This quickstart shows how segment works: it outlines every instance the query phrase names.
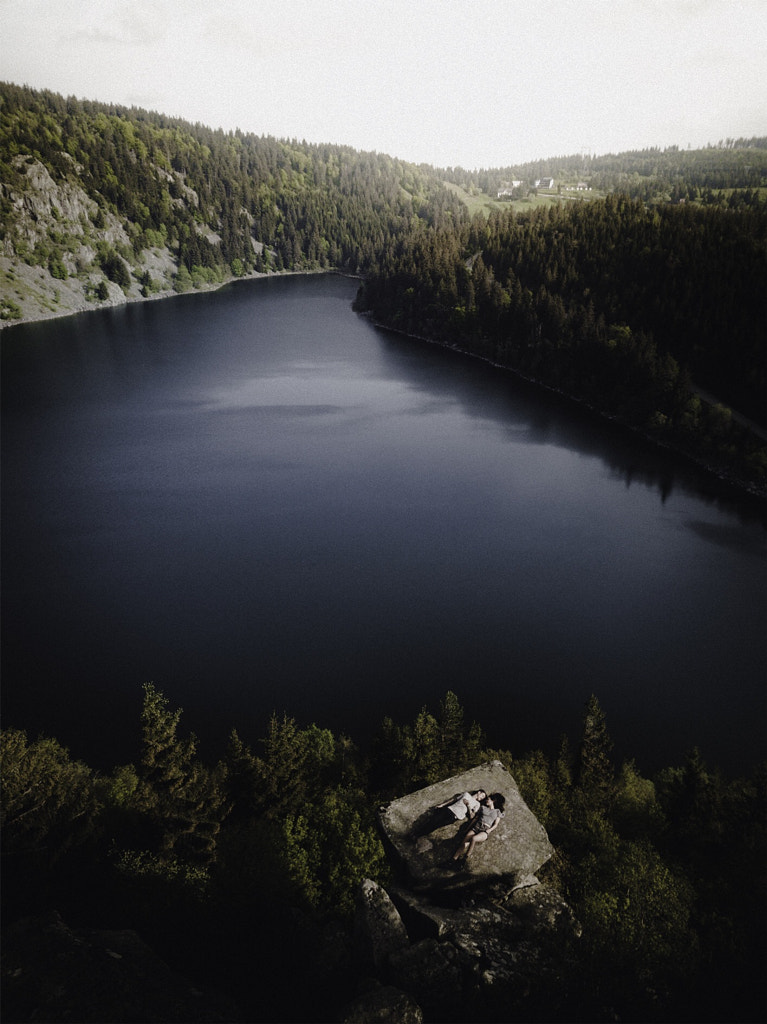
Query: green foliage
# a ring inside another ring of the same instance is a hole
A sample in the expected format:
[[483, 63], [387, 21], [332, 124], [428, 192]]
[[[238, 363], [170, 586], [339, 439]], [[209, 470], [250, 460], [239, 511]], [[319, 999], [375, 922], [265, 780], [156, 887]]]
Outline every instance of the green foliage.
[[183, 293], [192, 289], [193, 283], [191, 275], [188, 269], [183, 265], [181, 265], [175, 278], [173, 288], [178, 293]]
[[543, 751], [537, 750], [517, 759], [509, 759], [507, 763], [527, 804], [541, 823], [546, 826], [551, 815], [552, 789], [551, 768]]
[[577, 786], [589, 807], [603, 812], [611, 805], [614, 791], [614, 772], [610, 758], [613, 743], [607, 732], [606, 719], [596, 697], [592, 694], [587, 702], [584, 716], [582, 737], [578, 757], [576, 773]]
[[116, 871], [147, 890], [162, 894], [169, 888], [181, 890], [183, 894], [190, 894], [198, 899], [206, 898], [209, 887], [209, 870], [198, 865], [194, 865], [148, 851], [121, 850], [113, 860]]
[[467, 729], [464, 724], [464, 712], [455, 694], [449, 690], [440, 705], [438, 718], [423, 707], [411, 725], [400, 726], [388, 717], [384, 719], [375, 743], [374, 754], [375, 765], [374, 776], [375, 784], [385, 793], [394, 793], [422, 787], [465, 768], [482, 760], [484, 741], [481, 730], [475, 722]]
[[161, 284], [152, 278], [148, 270], [142, 273], [140, 277], [141, 286], [141, 292], [144, 297], [148, 297], [161, 289]]
[[[424, 708], [408, 726], [385, 720], [368, 762], [349, 739], [313, 724], [303, 728], [287, 715], [273, 715], [255, 752], [233, 731], [222, 763], [213, 769], [198, 761], [196, 738], [180, 735], [181, 712], [152, 684], [146, 684], [141, 716], [142, 754], [139, 765], [122, 765], [98, 779], [54, 741], [42, 738], [31, 745], [18, 729], [2, 732], [3, 859], [14, 867], [14, 881], [56, 899], [102, 899], [94, 879], [99, 878], [127, 921], [163, 922], [171, 947], [181, 940], [182, 919], [203, 933], [209, 912], [253, 923], [291, 916], [293, 906], [314, 920], [335, 916], [349, 922], [358, 883], [366, 876], [387, 884], [389, 871], [374, 821], [374, 810], [388, 795], [397, 796], [437, 772], [449, 773], [498, 755], [508, 763], [526, 801], [546, 827], [557, 852], [545, 869], [545, 880], [559, 887], [584, 929], [580, 939], [562, 951], [569, 981], [551, 994], [569, 1008], [567, 984], [578, 990], [573, 1007], [580, 1020], [606, 1006], [625, 1019], [680, 1019], [680, 1007], [712, 1019], [758, 1018], [763, 963], [767, 849], [767, 768], [761, 765], [751, 778], [726, 781], [694, 749], [680, 767], [667, 768], [652, 779], [644, 778], [633, 761], [624, 763], [614, 778], [609, 761], [610, 742], [605, 717], [595, 696], [587, 701], [582, 737], [574, 758], [565, 737], [555, 758], [538, 751], [515, 758], [468, 743], [479, 727], [468, 727], [456, 695], [447, 693], [435, 716]], [[88, 871], [52, 873], [53, 864], [67, 866], [77, 850], [95, 852]], [[465, 763], [456, 751], [470, 751], [474, 761]]]
[[266, 735], [262, 741], [263, 756], [256, 755], [239, 737], [236, 731], [232, 733], [223, 766], [234, 815], [272, 815], [278, 812], [288, 794], [293, 806], [300, 806], [313, 799], [329, 785], [341, 784], [345, 777], [347, 756], [355, 757], [348, 740], [342, 737], [337, 740], [330, 730], [320, 728], [313, 723], [302, 730], [293, 718], [272, 714]]
[[385, 881], [388, 876], [384, 851], [363, 793], [342, 789], [328, 790], [319, 801], [291, 814], [289, 800], [285, 801], [286, 816], [279, 822], [278, 845], [285, 872], [295, 896], [312, 908], [321, 912], [336, 911], [348, 917], [353, 912], [356, 889], [365, 877]]
[[687, 980], [696, 965], [698, 942], [690, 921], [694, 897], [692, 888], [684, 877], [672, 871], [648, 842], [621, 841], [614, 834], [594, 842], [594, 849], [583, 860], [578, 870], [577, 888], [574, 892], [589, 954], [605, 975], [611, 975], [611, 986], [616, 994], [628, 985], [649, 988]]
[[70, 759], [68, 751], [52, 738], [40, 737], [30, 744], [24, 731], [6, 728], [0, 735], [0, 825], [3, 829], [3, 855], [36, 859], [47, 865], [53, 864], [72, 847], [81, 844], [92, 836], [99, 807], [93, 772], [86, 765]]
[[142, 710], [143, 751], [139, 773], [140, 781], [137, 791], [138, 805], [156, 822], [160, 835], [160, 850], [163, 854], [206, 866], [216, 859], [216, 840], [226, 809], [220, 773], [205, 766], [196, 758], [197, 740], [193, 734], [184, 739], [177, 736], [181, 710], [169, 711], [168, 699], [150, 683], [144, 685], [144, 702]]
[[622, 765], [617, 782], [612, 810], [612, 818], [620, 834], [626, 838], [653, 835], [661, 830], [665, 820], [656, 796], [656, 787], [652, 780], [643, 778], [639, 773], [633, 760]]
[[122, 258], [116, 251], [106, 248], [99, 253], [98, 260], [100, 266], [108, 279], [118, 284], [121, 288], [126, 289], [130, 286], [131, 280], [130, 271]]
[[15, 301], [4, 297], [0, 299], [0, 319], [9, 320], [20, 319], [22, 316], [22, 310]]
[[104, 787], [107, 801], [114, 806], [124, 808], [134, 807], [139, 799], [141, 780], [135, 767], [133, 764], [115, 767], [111, 776], [107, 779]]
[[48, 267], [50, 275], [56, 279], [65, 280], [69, 277], [68, 272], [59, 254], [52, 254], [48, 262]]

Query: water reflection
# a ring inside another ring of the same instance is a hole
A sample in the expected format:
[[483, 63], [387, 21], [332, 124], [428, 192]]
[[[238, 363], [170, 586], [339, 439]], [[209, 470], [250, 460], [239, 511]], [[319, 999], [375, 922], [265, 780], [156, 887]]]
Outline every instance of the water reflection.
[[380, 328], [376, 330], [386, 357], [386, 366], [394, 378], [410, 380], [413, 391], [430, 395], [413, 410], [424, 414], [447, 409], [456, 402], [467, 417], [490, 420], [514, 442], [543, 446], [550, 445], [601, 459], [612, 477], [622, 480], [628, 489], [636, 484], [656, 490], [663, 505], [675, 490], [689, 494], [738, 517], [743, 523], [761, 523], [767, 529], [767, 508], [763, 500], [740, 491], [673, 452], [657, 446], [621, 426], [602, 419], [575, 402], [499, 367], [491, 366], [467, 355]]
[[745, 531], [736, 526], [724, 523], [716, 523], [700, 520], [688, 520], [686, 526], [700, 537], [714, 544], [755, 557], [767, 558], [767, 546], [764, 535], [756, 531]]
[[[378, 330], [350, 310], [354, 282], [316, 278], [245, 283], [219, 292], [10, 329], [2, 334], [3, 576], [4, 589], [3, 698], [6, 721], [58, 734], [64, 742], [81, 744], [88, 716], [111, 758], [133, 759], [140, 684], [150, 677], [188, 712], [193, 727], [205, 733], [214, 718], [257, 735], [271, 709], [362, 735], [388, 714], [399, 717], [436, 704], [450, 687], [483, 723], [483, 708], [501, 708], [496, 743], [556, 746], [564, 725], [573, 733], [588, 693], [598, 691], [617, 742], [633, 754], [681, 752], [693, 741], [733, 760], [763, 748], [766, 596], [760, 522], [695, 468], [608, 425], [563, 399], [469, 357]], [[720, 681], [729, 679], [725, 711]]]

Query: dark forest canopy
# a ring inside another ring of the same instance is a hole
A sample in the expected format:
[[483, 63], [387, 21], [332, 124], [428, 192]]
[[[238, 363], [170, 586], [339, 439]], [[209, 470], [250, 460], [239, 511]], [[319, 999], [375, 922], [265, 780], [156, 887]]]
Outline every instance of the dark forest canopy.
[[[72, 927], [135, 927], [173, 969], [191, 977], [200, 988], [220, 987], [241, 1005], [241, 1020], [331, 1020], [358, 983], [351, 965], [334, 970], [325, 957], [318, 974], [310, 936], [333, 935], [331, 946], [348, 941], [355, 889], [366, 876], [389, 885], [390, 869], [374, 821], [378, 804], [496, 758], [506, 764], [557, 851], [541, 878], [564, 895], [584, 928], [581, 938], [556, 941], [556, 973], [530, 974], [533, 992], [520, 993], [513, 980], [499, 1004], [517, 1020], [758, 1020], [763, 1010], [765, 823], [765, 767], [745, 778], [726, 780], [694, 750], [650, 779], [631, 761], [615, 765], [606, 717], [595, 695], [585, 704], [581, 734], [552, 752], [517, 753], [488, 747], [480, 724], [467, 722], [457, 695], [449, 691], [434, 711], [424, 708], [407, 724], [385, 718], [367, 750], [331, 730], [275, 714], [256, 744], [232, 730], [226, 754], [216, 765], [204, 762], [195, 736], [184, 733], [180, 712], [150, 683], [136, 725], [136, 761], [101, 774], [74, 760], [56, 740], [8, 728], [0, 735], [5, 923], [55, 907]], [[41, 992], [30, 992], [23, 970], [7, 979], [5, 1005], [8, 1020], [40, 1019]], [[472, 1005], [455, 1005], [453, 1020], [501, 1020], [472, 996]], [[51, 991], [45, 1019], [68, 1019]]]
[[[214, 129], [136, 108], [123, 108], [2, 83], [0, 90], [0, 235], [6, 255], [65, 279], [76, 261], [93, 301], [106, 298], [108, 280], [126, 291], [140, 281], [145, 296], [157, 287], [141, 260], [150, 249], [170, 254], [176, 291], [252, 272], [335, 268], [367, 279], [357, 305], [385, 325], [466, 349], [561, 390], [761, 494], [767, 486], [767, 448], [742, 418], [767, 426], [767, 138], [727, 139], [701, 150], [653, 149], [601, 156], [576, 155], [488, 171], [441, 170], [370, 152]], [[39, 161], [57, 184], [78, 187], [93, 206], [76, 227], [56, 223], [43, 239], [21, 225], [27, 169]], [[529, 187], [542, 175], [587, 185], [594, 194], [581, 202], [550, 187], [544, 206], [496, 209], [471, 216], [467, 201], [471, 190], [492, 198], [503, 181], [524, 179]], [[6, 319], [20, 314], [9, 297], [1, 310]]]
[[[592, 202], [539, 208], [526, 214], [498, 210], [453, 229], [414, 233], [385, 250], [378, 270], [370, 274], [356, 304], [381, 322], [402, 331], [455, 344], [584, 400], [601, 411], [722, 468], [737, 461], [741, 477], [763, 485], [767, 468], [762, 440], [739, 427], [731, 409], [765, 423], [767, 300], [765, 290], [767, 215], [762, 209], [705, 208], [686, 205], [649, 207], [620, 193]], [[693, 384], [716, 395], [722, 405], [702, 402]]]

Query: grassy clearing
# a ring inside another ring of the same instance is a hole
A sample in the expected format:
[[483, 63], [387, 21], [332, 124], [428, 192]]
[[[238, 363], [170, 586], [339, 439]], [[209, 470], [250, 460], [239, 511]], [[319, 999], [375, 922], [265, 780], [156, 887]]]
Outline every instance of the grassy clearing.
[[456, 194], [468, 208], [470, 215], [474, 216], [477, 212], [481, 213], [486, 217], [492, 209], [503, 209], [508, 206], [508, 203], [496, 200], [484, 193], [470, 193], [460, 186], [450, 182], [445, 182], [446, 187]]
[[445, 182], [446, 187], [455, 193], [464, 203], [472, 216], [478, 212], [486, 216], [493, 210], [506, 210], [511, 207], [515, 212], [519, 213], [532, 210], [542, 206], [549, 207], [552, 203], [573, 202], [586, 202], [603, 197], [605, 193], [597, 191], [585, 192], [563, 191], [561, 195], [557, 191], [540, 192], [519, 200], [499, 200], [484, 193], [470, 193], [460, 186], [450, 182]]

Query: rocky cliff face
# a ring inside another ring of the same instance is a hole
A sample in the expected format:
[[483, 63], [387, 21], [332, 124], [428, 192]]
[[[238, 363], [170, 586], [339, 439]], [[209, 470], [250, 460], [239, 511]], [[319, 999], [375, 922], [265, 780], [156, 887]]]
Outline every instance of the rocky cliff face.
[[[552, 887], [540, 882], [536, 874], [554, 853], [545, 831], [524, 802], [513, 778], [500, 762], [492, 762], [394, 801], [379, 811], [380, 825], [399, 877], [387, 892], [368, 879], [360, 887], [357, 904], [354, 949], [364, 979], [359, 993], [340, 1014], [346, 1024], [380, 1021], [415, 1022], [430, 1018], [447, 1021], [537, 1019], [540, 1012], [551, 1012], [550, 991], [563, 989], [548, 983], [562, 976], [565, 941], [581, 932], [569, 907]], [[473, 854], [467, 871], [453, 871], [450, 860], [466, 826], [438, 824], [433, 828], [435, 806], [461, 792], [480, 788], [505, 794], [507, 811], [502, 823]]]
[[[100, 209], [82, 188], [69, 181], [56, 182], [42, 163], [30, 156], [16, 156], [12, 162], [17, 178], [13, 184], [0, 183], [3, 198], [9, 211], [0, 240], [0, 328], [22, 321], [48, 318], [149, 297], [158, 298], [172, 294], [177, 262], [166, 247], [145, 248], [138, 259], [132, 255], [129, 234], [115, 215]], [[107, 278], [97, 259], [97, 248], [102, 243], [123, 254], [129, 281], [123, 286]], [[151, 289], [144, 287], [145, 274], [151, 281]]]

